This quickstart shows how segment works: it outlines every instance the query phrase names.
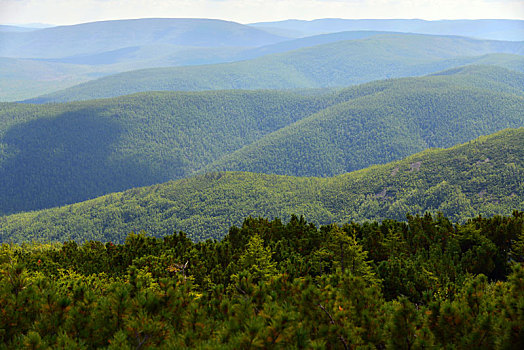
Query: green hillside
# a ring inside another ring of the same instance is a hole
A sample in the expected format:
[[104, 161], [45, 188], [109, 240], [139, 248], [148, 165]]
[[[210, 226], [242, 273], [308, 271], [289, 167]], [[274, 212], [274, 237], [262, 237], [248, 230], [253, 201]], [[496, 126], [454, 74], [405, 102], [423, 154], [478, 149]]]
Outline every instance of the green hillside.
[[[204, 90], [227, 89], [279, 89], [337, 87], [346, 86], [381, 79], [429, 74], [446, 69], [485, 60], [484, 55], [493, 53], [524, 54], [524, 43], [478, 40], [459, 37], [447, 37], [407, 34], [385, 34], [354, 40], [347, 40], [290, 51], [239, 62], [203, 66], [160, 68], [132, 71], [105, 77], [33, 99], [29, 101], [38, 103], [59, 102], [118, 96], [142, 91], [163, 90]], [[507, 59], [499, 58], [502, 66], [507, 63]], [[493, 57], [491, 64], [499, 64], [497, 59]], [[521, 55], [517, 59], [524, 60]]]
[[239, 225], [246, 216], [279, 217], [286, 220], [293, 214], [305, 215], [316, 224], [390, 218], [402, 220], [407, 213], [421, 213], [425, 211], [440, 211], [454, 220], [462, 220], [475, 214], [489, 215], [510, 213], [515, 209], [524, 209], [524, 128], [503, 131], [446, 150], [436, 149], [428, 150], [399, 161], [329, 178], [309, 178], [234, 172], [213, 173], [158, 185], [115, 193], [92, 200], [59, 208], [13, 215], [0, 218], [0, 240], [4, 242], [36, 240], [50, 241], [72, 239], [83, 241], [91, 239], [122, 242], [128, 232], [144, 230], [160, 237], [182, 229], [194, 240], [223, 237], [231, 225]]
[[304, 176], [330, 176], [402, 158], [430, 147], [446, 147], [506, 128], [524, 126], [523, 74], [499, 68], [478, 66], [462, 68], [436, 76], [382, 81], [334, 91], [305, 91], [301, 93], [266, 91], [169, 92], [144, 93], [106, 100], [44, 105], [0, 104], [0, 182], [0, 214], [47, 208], [81, 201], [112, 192], [179, 179], [199, 172], [220, 170], [247, 171]]
[[246, 50], [240, 53], [237, 57], [247, 59], [259, 57], [265, 55], [279, 53], [325, 44], [349, 40], [356, 40], [366, 38], [377, 35], [394, 34], [402, 34], [400, 33], [367, 30], [369, 31], [348, 31], [310, 36], [292, 40], [288, 40], [272, 44]]
[[[448, 147], [501, 129], [501, 124], [494, 122], [493, 116], [503, 116], [503, 127], [518, 127], [524, 125], [524, 74], [486, 66], [469, 66], [446, 71], [434, 76], [379, 82], [362, 85], [357, 89], [374, 88], [375, 92], [337, 104], [268, 135], [221, 159], [207, 167], [205, 171], [227, 170], [256, 172], [298, 176], [331, 176], [399, 159], [431, 147]], [[511, 93], [493, 93], [492, 90], [513, 92]]]
[[33, 105], [6, 103], [0, 105], [0, 201], [0, 213], [32, 210], [77, 202], [115, 191], [162, 182], [183, 177], [265, 135], [325, 108], [330, 102], [329, 98], [270, 91], [249, 92], [237, 91], [178, 93], [148, 93], [112, 99], [65, 104]]

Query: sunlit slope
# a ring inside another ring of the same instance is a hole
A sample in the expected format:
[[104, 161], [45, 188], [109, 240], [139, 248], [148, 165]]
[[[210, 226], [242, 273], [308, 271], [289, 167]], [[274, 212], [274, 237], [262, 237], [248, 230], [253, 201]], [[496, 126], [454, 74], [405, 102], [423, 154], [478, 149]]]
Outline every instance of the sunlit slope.
[[81, 201], [108, 193], [167, 181], [189, 176], [197, 172], [223, 170], [260, 172], [304, 176], [330, 176], [402, 158], [430, 147], [446, 147], [506, 128], [524, 126], [523, 74], [493, 67], [475, 66], [444, 72], [437, 76], [380, 81], [332, 92], [299, 94], [270, 91], [247, 92], [242, 91], [142, 93], [113, 99], [47, 105], [3, 104], [0, 110], [0, 179], [4, 185], [0, 189], [0, 214], [39, 209]]
[[[277, 89], [339, 87], [381, 79], [429, 74], [446, 69], [485, 60], [485, 55], [495, 53], [520, 54], [524, 53], [524, 43], [478, 40], [459, 37], [449, 37], [407, 34], [383, 34], [356, 40], [346, 40], [262, 57], [245, 61], [223, 64], [186, 67], [160, 68], [133, 71], [105, 77], [37, 98], [29, 101], [38, 103], [59, 102], [118, 96], [142, 91], [163, 90], [262, 89]], [[508, 60], [500, 57], [491, 59], [491, 64], [505, 65]]]
[[194, 240], [223, 237], [231, 225], [239, 225], [246, 216], [279, 217], [287, 220], [291, 214], [303, 214], [316, 223], [346, 222], [352, 220], [396, 218], [402, 220], [406, 213], [421, 213], [427, 210], [440, 211], [456, 220], [464, 219], [476, 214], [488, 215], [509, 213], [524, 206], [524, 128], [507, 130], [448, 149], [431, 149], [402, 160], [331, 178], [309, 178], [234, 172], [209, 174], [143, 188], [138, 188], [59, 208], [0, 217], [0, 240], [4, 242], [15, 241], [46, 240], [82, 240], [123, 241], [129, 232], [142, 230], [160, 236], [183, 230]]
[[347, 100], [323, 110], [316, 114], [274, 132], [217, 161], [204, 170], [210, 171], [223, 170], [245, 171], [300, 176], [331, 176], [399, 159], [431, 147], [448, 147], [477, 137], [495, 132], [503, 128], [524, 126], [524, 74], [487, 66], [470, 66], [444, 72], [434, 76], [384, 81], [366, 84], [345, 92], [366, 88], [375, 92], [360, 97]]

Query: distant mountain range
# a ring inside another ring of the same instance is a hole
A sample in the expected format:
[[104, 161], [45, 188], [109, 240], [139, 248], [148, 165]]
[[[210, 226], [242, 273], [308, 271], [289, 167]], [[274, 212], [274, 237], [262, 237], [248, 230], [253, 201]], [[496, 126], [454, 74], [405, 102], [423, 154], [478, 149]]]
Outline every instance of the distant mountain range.
[[135, 20], [122, 20], [95, 22], [68, 26], [61, 26], [20, 33], [0, 33], [0, 56], [22, 58], [60, 58], [99, 53], [144, 45], [158, 45], [163, 44], [175, 46], [198, 47], [256, 47], [286, 40], [286, 38], [274, 35], [258, 29], [233, 22], [205, 19], [137, 19]]
[[456, 35], [495, 40], [509, 40], [520, 41], [524, 40], [524, 20], [518, 20], [443, 20], [429, 21], [417, 19], [333, 19], [319, 19], [310, 21], [302, 20], [288, 20], [272, 22], [262, 22], [250, 24], [251, 26], [281, 35], [290, 36], [308, 36], [334, 32], [367, 30], [390, 31], [442, 35]]
[[[508, 68], [517, 69], [524, 67], [524, 42], [509, 42], [478, 40], [459, 37], [448, 37], [412, 34], [388, 34], [368, 35], [364, 33], [350, 34], [359, 39], [338, 41], [269, 55], [245, 61], [212, 65], [150, 69], [127, 72], [101, 78], [27, 101], [33, 103], [62, 102], [119, 96], [136, 92], [165, 90], [186, 91], [234, 89], [284, 89], [342, 87], [380, 79], [422, 75], [468, 64], [481, 64], [485, 63], [505, 66], [510, 63]], [[485, 55], [503, 53], [511, 56], [498, 55], [494, 56]], [[338, 38], [345, 35], [332, 34]], [[282, 42], [281, 49], [287, 45]], [[296, 43], [288, 47], [296, 47]]]
[[87, 240], [123, 242], [129, 232], [145, 230], [151, 235], [162, 236], [182, 230], [193, 240], [198, 241], [210, 238], [218, 239], [224, 236], [231, 225], [240, 225], [246, 216], [288, 219], [293, 214], [304, 215], [316, 224], [369, 220], [395, 219], [404, 220], [406, 213], [422, 213], [426, 211], [438, 211], [458, 221], [480, 214], [487, 216], [495, 214], [509, 215], [513, 209], [524, 207], [524, 189], [522, 180], [524, 176], [524, 128], [503, 131], [446, 150], [436, 149], [428, 150], [399, 161], [331, 178], [309, 178], [234, 172], [214, 173], [148, 187], [134, 189], [59, 208], [0, 217], [0, 242]]
[[[0, 60], [7, 65], [0, 65], [0, 101], [23, 100], [69, 87], [104, 76], [147, 68], [204, 65], [254, 59], [263, 56], [348, 40], [360, 40], [374, 36], [404, 32], [470, 36], [481, 38], [512, 40], [524, 40], [522, 25], [523, 21], [490, 20], [468, 21], [371, 20], [360, 21], [328, 19], [309, 22], [305, 21], [292, 21], [247, 25], [219, 20], [203, 19], [139, 19], [96, 22], [69, 26], [60, 26], [48, 28], [25, 28], [13, 26], [0, 26]], [[494, 49], [491, 44], [486, 53], [523, 53], [509, 50]], [[281, 84], [287, 86], [312, 86], [296, 80], [293, 84]], [[421, 72], [407, 72], [406, 75], [417, 75], [429, 73], [428, 69]], [[386, 74], [379, 74], [371, 79], [388, 78]], [[366, 81], [357, 76], [356, 83]], [[307, 33], [297, 34], [297, 29]], [[456, 56], [464, 54], [460, 49]], [[451, 67], [443, 66], [435, 71]], [[226, 88], [232, 84], [221, 84]], [[211, 84], [203, 84], [206, 89]], [[371, 55], [368, 60], [375, 60]], [[319, 59], [313, 55], [312, 60]]]

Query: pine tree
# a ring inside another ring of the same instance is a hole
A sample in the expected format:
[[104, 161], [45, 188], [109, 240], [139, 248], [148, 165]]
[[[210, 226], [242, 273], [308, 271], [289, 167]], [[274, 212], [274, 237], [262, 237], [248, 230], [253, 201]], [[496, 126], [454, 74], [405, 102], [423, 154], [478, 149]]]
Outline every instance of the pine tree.
[[239, 258], [239, 268], [242, 270], [246, 270], [252, 274], [254, 282], [266, 279], [277, 273], [276, 267], [276, 263], [272, 261], [272, 252], [270, 247], [264, 247], [262, 238], [258, 234], [254, 234], [247, 243], [244, 254]]

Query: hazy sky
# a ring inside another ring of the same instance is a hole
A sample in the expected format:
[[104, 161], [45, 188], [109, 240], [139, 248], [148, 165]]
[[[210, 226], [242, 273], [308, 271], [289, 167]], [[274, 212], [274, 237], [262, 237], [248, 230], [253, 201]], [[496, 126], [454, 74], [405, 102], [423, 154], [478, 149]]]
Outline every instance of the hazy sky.
[[259, 21], [272, 21], [292, 18], [301, 19], [331, 18], [404, 18], [441, 19], [468, 19], [491, 18], [524, 19], [524, 0], [318, 0], [0, 0], [0, 23], [28, 23], [73, 24], [101, 20], [152, 17], [172, 17], [215, 18], [247, 23]]

